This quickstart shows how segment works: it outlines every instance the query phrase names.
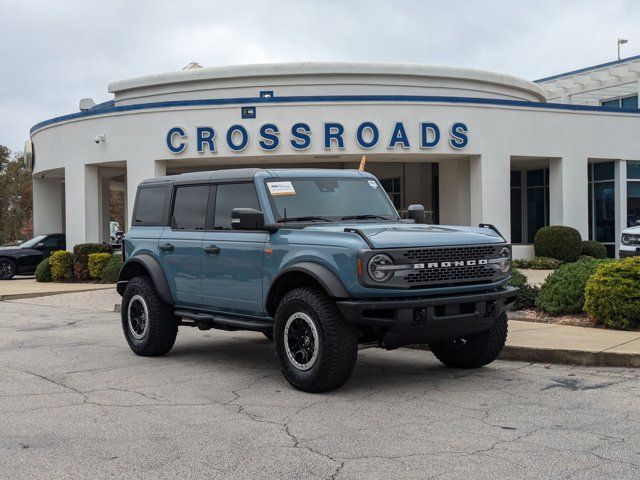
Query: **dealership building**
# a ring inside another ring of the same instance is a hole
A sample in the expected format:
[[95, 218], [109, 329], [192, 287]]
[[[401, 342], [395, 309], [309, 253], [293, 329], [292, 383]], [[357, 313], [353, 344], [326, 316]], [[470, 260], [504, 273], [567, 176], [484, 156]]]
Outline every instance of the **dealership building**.
[[544, 225], [567, 225], [578, 229], [584, 239], [599, 240], [615, 255], [622, 229], [640, 222], [640, 111], [638, 107], [640, 56], [553, 76], [532, 82], [507, 75], [470, 69], [421, 65], [361, 63], [299, 63], [196, 68], [114, 82], [108, 88], [114, 99], [97, 105], [90, 99], [80, 100], [80, 111], [43, 121], [32, 128], [25, 155], [33, 173], [34, 231], [38, 233], [66, 232], [68, 244], [107, 241], [119, 192], [125, 226], [130, 223], [137, 184], [147, 178], [193, 171], [249, 167], [357, 168], [363, 154], [367, 157], [366, 169], [376, 175], [400, 212], [416, 202], [424, 205], [434, 223], [472, 225], [491, 222], [514, 244], [515, 257], [532, 257], [534, 232]]

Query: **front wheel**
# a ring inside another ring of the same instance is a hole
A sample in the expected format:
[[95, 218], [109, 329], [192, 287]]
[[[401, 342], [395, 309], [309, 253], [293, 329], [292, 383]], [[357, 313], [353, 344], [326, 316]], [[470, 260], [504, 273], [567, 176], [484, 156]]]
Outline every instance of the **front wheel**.
[[178, 323], [171, 306], [163, 301], [149, 277], [136, 277], [128, 282], [123, 296], [121, 312], [122, 327], [126, 339], [133, 352], [142, 356], [155, 356], [162, 355], [171, 350], [176, 339], [178, 328]]
[[309, 392], [322, 392], [340, 387], [348, 380], [352, 373], [357, 359], [358, 346], [355, 326], [345, 321], [336, 306], [334, 301], [321, 290], [306, 287], [292, 290], [283, 297], [276, 311], [274, 330], [276, 353], [282, 373], [290, 384], [298, 390]]
[[16, 266], [15, 262], [8, 258], [0, 258], [0, 280], [8, 280], [13, 278], [16, 273]]
[[465, 337], [450, 341], [429, 343], [429, 347], [436, 357], [440, 361], [445, 365], [450, 367], [466, 369], [482, 367], [494, 361], [498, 356], [502, 350], [505, 344], [507, 336], [507, 315], [503, 312], [494, 322], [492, 326], [489, 330]]

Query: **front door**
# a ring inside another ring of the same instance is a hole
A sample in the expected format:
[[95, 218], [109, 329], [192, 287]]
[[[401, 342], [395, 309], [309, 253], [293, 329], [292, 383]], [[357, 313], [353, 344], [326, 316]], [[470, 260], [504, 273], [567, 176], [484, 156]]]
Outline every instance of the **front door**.
[[263, 314], [262, 287], [263, 256], [268, 233], [264, 232], [237, 231], [231, 230], [231, 212], [233, 208], [251, 208], [260, 209], [254, 183], [229, 183], [217, 185], [211, 196], [212, 211], [215, 215], [210, 220], [212, 226], [204, 235], [202, 243], [203, 266], [202, 289], [202, 300], [205, 308], [222, 311], [251, 315]]
[[159, 242], [159, 256], [161, 264], [177, 305], [197, 307], [201, 304], [202, 242], [205, 231], [206, 214], [210, 185], [185, 185], [176, 187], [174, 191], [170, 227], [164, 229]]

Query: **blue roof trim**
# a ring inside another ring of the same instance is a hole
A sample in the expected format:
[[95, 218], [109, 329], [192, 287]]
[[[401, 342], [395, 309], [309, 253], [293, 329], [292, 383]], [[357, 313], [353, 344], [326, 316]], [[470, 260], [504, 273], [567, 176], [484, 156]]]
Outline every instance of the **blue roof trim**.
[[328, 96], [295, 96], [259, 97], [187, 100], [156, 102], [119, 106], [115, 106], [111, 101], [111, 106], [95, 107], [86, 111], [55, 117], [38, 123], [29, 130], [31, 134], [44, 127], [65, 121], [112, 113], [180, 107], [226, 105], [241, 105], [297, 103], [340, 102], [404, 102], [447, 103], [476, 105], [494, 105], [577, 111], [624, 113], [640, 114], [640, 110], [609, 107], [563, 104], [501, 99], [466, 97], [433, 96], [395, 95], [330, 95]]
[[640, 59], [640, 55], [636, 55], [631, 57], [604, 63], [571, 71], [539, 79], [532, 82], [536, 83], [540, 83], [557, 79], [586, 72], [592, 70], [603, 68], [620, 64]]

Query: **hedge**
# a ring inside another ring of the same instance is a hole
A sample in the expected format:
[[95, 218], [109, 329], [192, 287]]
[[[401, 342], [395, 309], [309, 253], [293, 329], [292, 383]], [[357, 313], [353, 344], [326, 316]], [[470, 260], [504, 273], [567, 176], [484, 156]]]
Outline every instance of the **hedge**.
[[582, 260], [572, 263], [563, 265], [557, 270], [549, 275], [541, 287], [536, 302], [536, 306], [545, 312], [554, 315], [573, 314], [582, 312], [585, 301], [585, 290], [587, 282], [601, 264], [609, 260]]
[[586, 291], [585, 311], [600, 324], [614, 328], [625, 329], [640, 327], [640, 257], [633, 257], [620, 261], [614, 261], [602, 264], [598, 268], [596, 272], [587, 282]]
[[35, 280], [38, 282], [51, 282], [52, 278], [51, 267], [49, 258], [46, 258], [40, 262], [37, 266], [35, 272]]
[[63, 281], [72, 279], [74, 274], [74, 259], [72, 254], [65, 250], [60, 250], [52, 253], [49, 260], [51, 271], [52, 280], [57, 281]]
[[547, 226], [539, 229], [536, 233], [534, 239], [534, 247], [535, 255], [539, 257], [551, 257], [566, 263], [577, 261], [582, 251], [582, 240], [579, 232], [574, 228], [563, 226]]
[[604, 245], [596, 241], [586, 240], [582, 242], [581, 255], [583, 256], [587, 256], [598, 259], [604, 259], [608, 256], [606, 248]]
[[560, 267], [563, 263], [563, 262], [554, 258], [546, 257], [535, 257], [530, 259], [518, 259], [514, 260], [514, 267], [524, 269], [547, 270], [554, 270]]
[[88, 261], [88, 268], [90, 277], [94, 279], [101, 279], [103, 270], [106, 265], [112, 258], [112, 254], [108, 253], [93, 253], [89, 254]]
[[108, 262], [102, 271], [101, 280], [102, 283], [116, 283], [123, 263], [121, 257], [118, 255], [114, 255]]
[[529, 285], [526, 276], [518, 270], [514, 268], [512, 271], [512, 275], [508, 283], [512, 286], [518, 288], [518, 295], [515, 303], [513, 307], [514, 310], [520, 310], [528, 308], [533, 308], [535, 305], [535, 301], [539, 291], [538, 287]]
[[85, 280], [89, 278], [88, 259], [89, 255], [95, 253], [104, 253], [113, 254], [113, 248], [108, 244], [92, 243], [76, 244], [73, 249], [74, 263], [73, 269], [75, 278], [78, 280]]

